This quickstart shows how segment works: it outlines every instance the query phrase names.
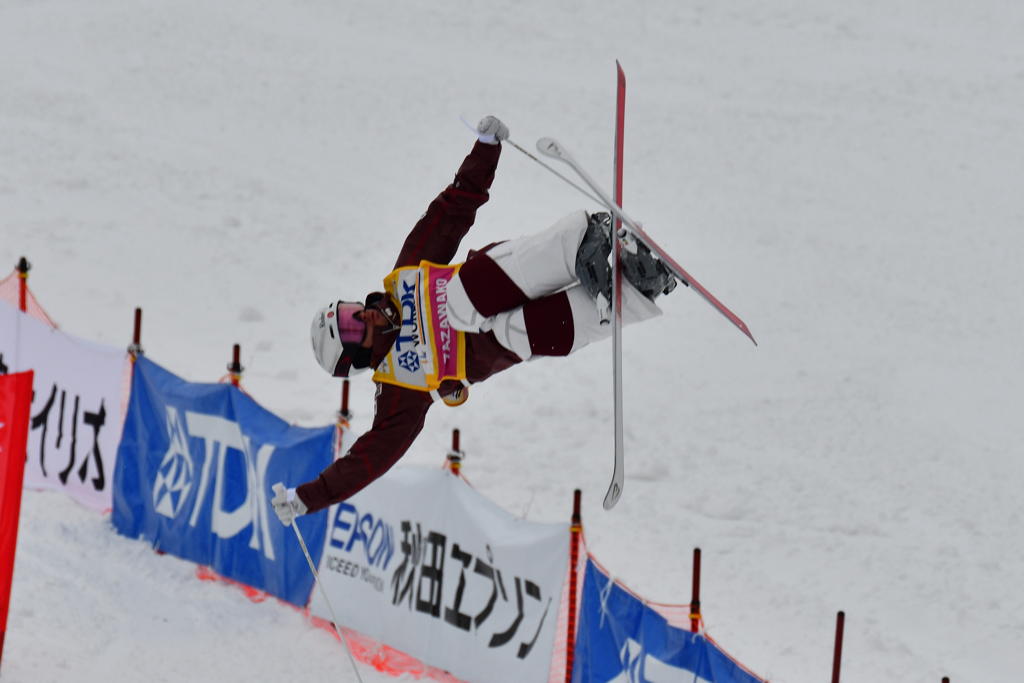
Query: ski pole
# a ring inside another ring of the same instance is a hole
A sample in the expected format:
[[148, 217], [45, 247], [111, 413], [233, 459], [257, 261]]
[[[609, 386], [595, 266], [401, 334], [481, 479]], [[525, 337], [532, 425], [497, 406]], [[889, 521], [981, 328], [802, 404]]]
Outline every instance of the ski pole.
[[363, 683], [347, 640], [341, 630], [333, 609], [327, 597], [326, 592], [319, 578], [318, 573], [310, 556], [303, 538], [294, 519], [291, 525], [294, 530], [318, 586], [321, 594], [330, 612], [335, 629], [341, 640], [345, 648], [350, 661], [358, 683]]
[[604, 203], [568, 178], [526, 150], [510, 139], [506, 139], [505, 141], [534, 161], [557, 176], [565, 182], [583, 194], [596, 203], [600, 204]]

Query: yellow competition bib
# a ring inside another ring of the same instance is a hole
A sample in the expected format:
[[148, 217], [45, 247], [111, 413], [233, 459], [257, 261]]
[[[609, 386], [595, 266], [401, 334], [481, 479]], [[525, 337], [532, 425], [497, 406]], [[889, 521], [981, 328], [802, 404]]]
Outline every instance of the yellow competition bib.
[[373, 376], [374, 381], [392, 384], [421, 391], [434, 392], [444, 380], [465, 380], [465, 334], [450, 327], [447, 310], [447, 286], [462, 265], [440, 265], [422, 261], [419, 266], [406, 267], [395, 270], [384, 279], [385, 290], [401, 313], [401, 329], [395, 342]]

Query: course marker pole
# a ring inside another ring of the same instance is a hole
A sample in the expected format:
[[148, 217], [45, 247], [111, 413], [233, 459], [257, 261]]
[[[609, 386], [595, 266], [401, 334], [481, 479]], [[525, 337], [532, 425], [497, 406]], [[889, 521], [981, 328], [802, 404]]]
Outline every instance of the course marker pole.
[[691, 631], [695, 633], [699, 632], [701, 618], [700, 611], [700, 583], [701, 561], [701, 552], [700, 548], [695, 548], [693, 555], [693, 573], [692, 596], [690, 608]]
[[464, 454], [460, 449], [460, 432], [458, 428], [452, 430], [452, 446], [447, 455], [448, 466], [452, 473], [458, 475], [460, 472], [461, 464]]
[[845, 616], [844, 611], [839, 611], [837, 615], [835, 646], [832, 679], [832, 683], [839, 683], [840, 677], [840, 670], [843, 636]]
[[576, 629], [578, 567], [580, 538], [582, 530], [580, 509], [581, 505], [581, 489], [575, 489], [574, 494], [573, 514], [570, 529], [570, 566], [568, 612], [568, 621], [566, 645], [566, 683], [571, 683], [574, 656]]
[[141, 345], [141, 335], [142, 313], [142, 309], [137, 307], [134, 313], [134, 319], [133, 340], [128, 349], [132, 364], [134, 364], [138, 356], [143, 354], [143, 349]]
[[236, 343], [233, 347], [233, 360], [227, 367], [230, 373], [231, 381], [232, 385], [238, 389], [244, 368], [240, 365], [240, 345]]
[[18, 273], [19, 283], [19, 310], [26, 313], [27, 303], [27, 281], [28, 275], [31, 265], [23, 255], [20, 259], [16, 267]]

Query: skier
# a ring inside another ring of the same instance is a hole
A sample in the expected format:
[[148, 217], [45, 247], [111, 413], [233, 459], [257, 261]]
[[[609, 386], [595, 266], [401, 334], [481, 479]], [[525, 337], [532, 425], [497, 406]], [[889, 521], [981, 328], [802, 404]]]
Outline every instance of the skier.
[[[613, 275], [608, 259], [611, 249], [611, 217], [606, 213], [573, 212], [538, 234], [489, 245], [478, 251], [470, 251], [465, 264], [449, 265], [461, 242], [475, 221], [476, 210], [486, 202], [508, 127], [491, 115], [478, 123], [478, 140], [451, 183], [432, 203], [404, 242], [393, 271], [384, 279], [385, 291], [370, 293], [363, 303], [333, 302], [316, 312], [311, 329], [313, 352], [323, 369], [336, 377], [350, 377], [372, 367], [377, 387], [373, 427], [314, 480], [286, 490], [282, 482], [274, 486], [273, 508], [287, 527], [296, 516], [318, 511], [348, 498], [385, 473], [406, 452], [422, 429], [427, 411], [437, 399], [454, 406], [467, 400], [468, 387], [516, 364], [544, 356], [564, 356], [612, 334], [608, 321]], [[673, 289], [677, 282], [641, 243], [621, 251], [623, 325], [661, 315], [654, 298]]]

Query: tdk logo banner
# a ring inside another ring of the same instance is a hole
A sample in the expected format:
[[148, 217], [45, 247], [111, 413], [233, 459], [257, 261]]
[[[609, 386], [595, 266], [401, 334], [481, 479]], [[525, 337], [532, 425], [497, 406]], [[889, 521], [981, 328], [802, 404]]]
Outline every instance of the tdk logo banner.
[[[229, 384], [189, 384], [141, 356], [136, 363], [130, 403], [114, 476], [113, 524], [125, 536], [146, 539], [161, 551], [212, 567], [219, 574], [265, 591], [303, 607], [313, 586], [312, 577], [294, 534], [278, 522], [270, 504], [272, 484], [280, 481], [290, 486], [315, 478], [333, 459], [334, 426], [311, 429], [290, 426]], [[323, 514], [300, 518], [299, 524], [315, 562], [322, 552], [326, 523]]]

